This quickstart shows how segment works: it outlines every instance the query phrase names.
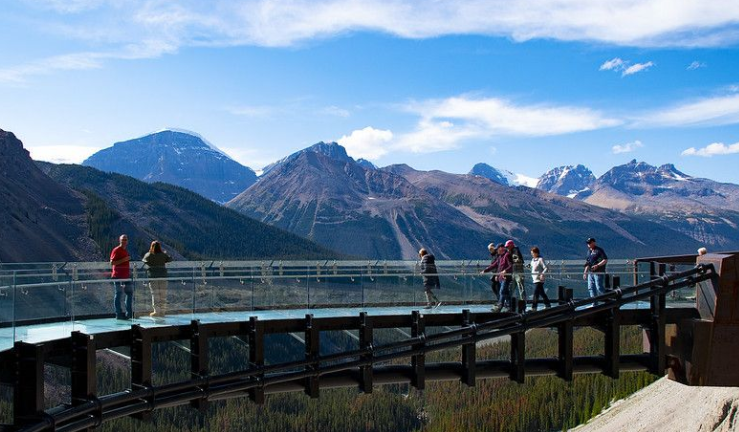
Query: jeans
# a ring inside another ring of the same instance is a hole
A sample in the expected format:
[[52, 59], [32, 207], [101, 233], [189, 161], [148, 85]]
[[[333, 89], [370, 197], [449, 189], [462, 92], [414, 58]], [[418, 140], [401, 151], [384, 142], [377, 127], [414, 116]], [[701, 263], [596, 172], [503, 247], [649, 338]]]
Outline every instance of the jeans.
[[[131, 281], [118, 281], [114, 279], [113, 283], [115, 291], [114, 296], [114, 309], [117, 317], [127, 316], [129, 318], [133, 318], [133, 286]], [[121, 305], [122, 298], [125, 294], [125, 303], [126, 313], [123, 312]]]
[[587, 277], [588, 287], [589, 293], [591, 298], [601, 294], [605, 294], [605, 273], [597, 273], [589, 272]]
[[499, 305], [502, 307], [510, 307], [511, 301], [511, 297], [510, 286], [512, 281], [505, 277], [500, 283], [500, 288]]

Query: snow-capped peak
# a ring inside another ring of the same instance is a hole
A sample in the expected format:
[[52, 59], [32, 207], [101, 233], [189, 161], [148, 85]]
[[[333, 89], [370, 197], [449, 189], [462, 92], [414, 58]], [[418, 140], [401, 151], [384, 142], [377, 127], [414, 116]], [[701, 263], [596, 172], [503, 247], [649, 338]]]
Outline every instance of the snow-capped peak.
[[163, 132], [171, 132], [180, 133], [192, 136], [202, 141], [207, 147], [216, 152], [226, 157], [231, 158], [227, 154], [198, 133], [188, 130], [180, 128], [166, 127], [144, 135], [138, 138], [142, 138], [146, 136], [155, 134]]

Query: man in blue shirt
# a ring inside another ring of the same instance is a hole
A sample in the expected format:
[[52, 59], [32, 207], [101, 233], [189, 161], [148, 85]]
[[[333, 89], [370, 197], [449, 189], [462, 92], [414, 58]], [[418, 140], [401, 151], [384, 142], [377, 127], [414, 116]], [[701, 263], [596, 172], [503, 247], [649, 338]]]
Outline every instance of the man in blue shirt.
[[586, 242], [588, 246], [589, 250], [584, 268], [583, 279], [587, 280], [590, 297], [594, 297], [605, 293], [605, 280], [606, 266], [608, 259], [604, 250], [596, 244], [595, 238], [588, 238]]

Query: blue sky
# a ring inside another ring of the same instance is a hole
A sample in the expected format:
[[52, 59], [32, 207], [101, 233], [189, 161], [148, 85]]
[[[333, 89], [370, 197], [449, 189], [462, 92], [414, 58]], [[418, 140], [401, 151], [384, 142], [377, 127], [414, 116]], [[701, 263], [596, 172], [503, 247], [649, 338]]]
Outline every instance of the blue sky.
[[380, 166], [405, 162], [416, 168], [465, 173], [478, 161], [535, 178], [554, 166], [582, 163], [598, 174], [634, 158], [654, 164], [673, 163], [688, 174], [739, 184], [739, 33], [739, 1], [612, 0], [607, 2], [541, 0], [535, 5], [504, 1], [316, 0], [312, 1], [36, 0], [6, 0], [0, 18], [0, 128], [15, 132], [36, 159], [78, 162], [101, 148], [169, 126], [196, 131], [239, 161], [255, 169], [320, 140], [339, 140], [352, 156], [368, 158]]

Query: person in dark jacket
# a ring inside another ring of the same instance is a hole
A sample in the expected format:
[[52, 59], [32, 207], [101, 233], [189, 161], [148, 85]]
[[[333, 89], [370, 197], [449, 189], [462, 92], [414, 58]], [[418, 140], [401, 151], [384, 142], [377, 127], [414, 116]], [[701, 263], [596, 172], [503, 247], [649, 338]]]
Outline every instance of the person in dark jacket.
[[503, 244], [499, 244], [497, 249], [498, 255], [496, 259], [485, 269], [481, 272], [482, 274], [495, 271], [496, 275], [494, 276], [500, 285], [500, 293], [498, 301], [498, 304], [493, 307], [493, 312], [506, 311], [510, 306], [511, 301], [510, 286], [512, 279], [513, 265], [510, 257], [510, 253]]
[[588, 246], [588, 253], [584, 267], [583, 279], [587, 280], [589, 293], [591, 298], [605, 293], [605, 283], [606, 267], [608, 258], [604, 250], [596, 244], [595, 238], [588, 238], [586, 242]]
[[[496, 261], [498, 257], [498, 247], [493, 243], [488, 244], [488, 250], [491, 256], [491, 266], [495, 263], [495, 267], [491, 267], [486, 268], [487, 272], [496, 273], [497, 267]], [[491, 284], [491, 289], [497, 301], [500, 299], [500, 284], [497, 279], [498, 278], [494, 275], [490, 278]]]
[[424, 290], [427, 301], [427, 305], [424, 309], [429, 309], [440, 306], [442, 303], [433, 292], [432, 289], [440, 289], [440, 281], [435, 263], [435, 257], [423, 248], [419, 250], [419, 256], [421, 259], [421, 273], [423, 276], [423, 282]]
[[513, 280], [518, 290], [520, 300], [527, 300], [526, 287], [525, 289], [524, 258], [519, 248], [515, 244], [513, 240], [508, 240], [505, 244], [506, 249], [509, 251], [513, 267]]
[[159, 241], [152, 241], [149, 252], [145, 254], [142, 260], [147, 266], [147, 271], [152, 299], [152, 307], [153, 311], [149, 314], [153, 317], [162, 317], [166, 315], [167, 303], [167, 291], [168, 285], [166, 264], [173, 260], [167, 253], [163, 251]]

